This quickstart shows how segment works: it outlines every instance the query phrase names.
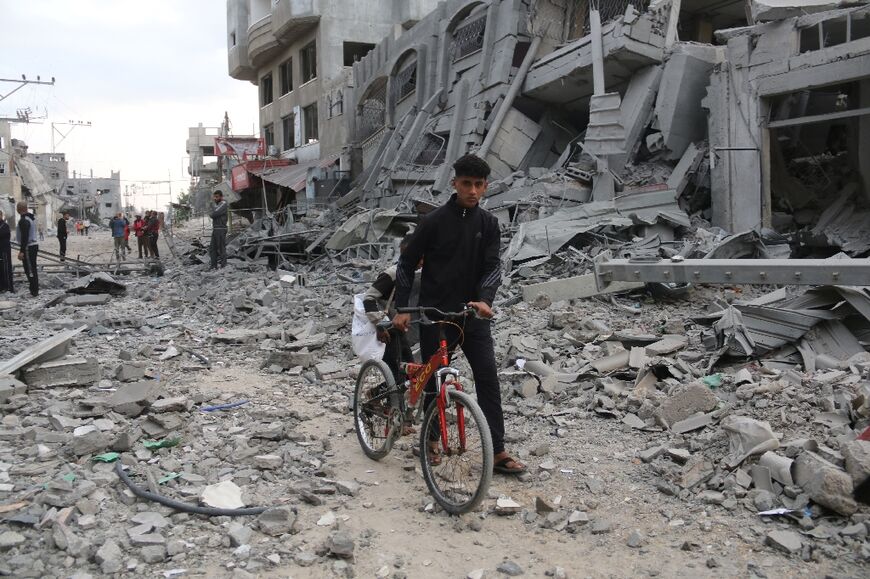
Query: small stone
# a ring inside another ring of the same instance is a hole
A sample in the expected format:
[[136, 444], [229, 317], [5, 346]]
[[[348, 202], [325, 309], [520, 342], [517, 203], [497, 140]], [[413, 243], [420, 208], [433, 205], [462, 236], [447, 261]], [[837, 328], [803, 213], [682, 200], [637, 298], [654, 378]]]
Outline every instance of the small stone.
[[318, 519], [317, 524], [319, 526], [329, 527], [333, 526], [336, 522], [336, 516], [333, 511], [329, 511]]
[[158, 512], [148, 511], [138, 513], [131, 518], [130, 521], [139, 525], [148, 525], [152, 528], [162, 528], [169, 525], [171, 522]]
[[106, 574], [117, 573], [121, 571], [123, 563], [122, 560], [123, 554], [120, 548], [115, 541], [110, 539], [105, 541], [101, 547], [97, 551], [95, 555], [95, 560], [100, 566], [103, 573]]
[[185, 542], [180, 540], [172, 540], [167, 543], [166, 548], [167, 553], [169, 557], [173, 557], [176, 555], [186, 552], [188, 548]]
[[241, 490], [236, 484], [231, 481], [225, 481], [208, 486], [203, 489], [200, 499], [201, 498], [202, 503], [210, 507], [232, 509], [243, 508], [245, 504], [242, 499], [242, 494]]
[[587, 513], [582, 511], [574, 510], [569, 516], [567, 521], [569, 525], [582, 525], [588, 523], [590, 519]]
[[519, 565], [514, 562], [509, 560], [505, 560], [498, 565], [496, 569], [498, 572], [508, 576], [516, 576], [523, 575], [524, 571]]
[[554, 471], [557, 467], [556, 463], [552, 459], [548, 459], [539, 465], [539, 469], [542, 471]]
[[627, 545], [631, 548], [640, 548], [645, 542], [645, 538], [643, 534], [638, 530], [634, 530], [630, 535], [627, 541]]
[[777, 530], [769, 533], [764, 540], [766, 544], [779, 550], [789, 554], [799, 552], [802, 547], [802, 542], [800, 537], [796, 532]]
[[509, 497], [502, 496], [497, 499], [495, 512], [499, 515], [504, 516], [515, 514], [519, 512], [522, 508], [522, 505]]
[[531, 455], [539, 457], [548, 455], [550, 451], [550, 446], [546, 443], [542, 443], [533, 448], [530, 452]]
[[260, 532], [270, 536], [278, 536], [292, 532], [296, 519], [296, 513], [289, 507], [277, 507], [266, 510], [259, 515], [257, 521]]
[[78, 517], [77, 524], [81, 529], [85, 530], [89, 530], [94, 528], [97, 526], [98, 522], [94, 515], [83, 515]]
[[537, 513], [541, 514], [554, 512], [557, 508], [545, 499], [539, 496], [537, 496], [535, 500], [535, 509]]
[[610, 533], [612, 529], [612, 525], [610, 521], [602, 519], [597, 519], [592, 523], [591, 530], [592, 534], [603, 534]]
[[359, 493], [361, 488], [359, 484], [355, 482], [351, 481], [335, 481], [334, 484], [336, 488], [341, 494], [349, 496], [357, 496]]
[[343, 531], [337, 531], [328, 537], [327, 548], [330, 554], [336, 557], [351, 559], [353, 559], [354, 554], [355, 544], [349, 534]]
[[26, 541], [26, 537], [23, 535], [14, 531], [7, 531], [0, 534], [0, 550], [7, 550], [22, 544]]
[[476, 569], [466, 574], [466, 579], [484, 579], [486, 575], [485, 569]]
[[255, 465], [259, 468], [265, 470], [271, 470], [279, 468], [283, 465], [283, 459], [280, 455], [268, 454], [266, 455], [258, 455], [253, 458]]
[[145, 563], [152, 564], [163, 562], [166, 558], [166, 550], [164, 546], [160, 545], [152, 545], [144, 547], [140, 550], [140, 554]]
[[237, 547], [245, 544], [249, 544], [252, 535], [252, 531], [249, 527], [236, 523], [230, 525], [228, 531], [228, 535], [230, 538], [231, 547]]

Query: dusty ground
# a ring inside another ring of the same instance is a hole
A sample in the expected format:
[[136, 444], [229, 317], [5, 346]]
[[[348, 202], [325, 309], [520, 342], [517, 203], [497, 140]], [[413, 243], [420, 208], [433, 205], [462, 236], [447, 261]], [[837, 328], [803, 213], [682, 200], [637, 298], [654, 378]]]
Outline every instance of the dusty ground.
[[[211, 273], [167, 257], [164, 278], [127, 277], [128, 296], [116, 298], [104, 309], [39, 309], [62, 289], [43, 291], [36, 300], [19, 292], [20, 308], [38, 327], [72, 318], [99, 325], [100, 316], [164, 317], [165, 327], [152, 322], [150, 331], [89, 332], [76, 339], [77, 352], [97, 356], [107, 373], [118, 361], [118, 351], [152, 343], [157, 351], [136, 356], [167, 383], [167, 395], [194, 398], [205, 392], [218, 401], [251, 400], [245, 407], [200, 418], [217, 437], [208, 452], [221, 458], [220, 476], [251, 477], [250, 463], [232, 456], [253, 422], [279, 419], [310, 439], [302, 444], [322, 447], [323, 470], [334, 480], [356, 481], [362, 487], [356, 496], [328, 495], [320, 507], [301, 500], [292, 480], [276, 481], [274, 496], [250, 496], [250, 504], [292, 504], [297, 510], [296, 533], [278, 539], [254, 532], [249, 559], [236, 556], [225, 535], [232, 521], [256, 527], [253, 517], [235, 520], [188, 517], [141, 500], [127, 506], [118, 501], [119, 484], [112, 479], [101, 496], [101, 515], [112, 519], [109, 536], [124, 536], [128, 518], [137, 511], [158, 510], [175, 523], [163, 531], [167, 541], [187, 540], [192, 548], [152, 565], [135, 567], [129, 575], [152, 576], [180, 568], [189, 576], [239, 576], [288, 577], [320, 577], [334, 575], [336, 559], [319, 555], [310, 566], [299, 566], [300, 555], [316, 553], [335, 529], [347, 530], [355, 543], [352, 571], [357, 577], [461, 577], [480, 569], [489, 577], [503, 576], [495, 569], [507, 558], [533, 577], [553, 575], [559, 567], [570, 577], [860, 577], [867, 576], [860, 552], [862, 543], [847, 540], [809, 541], [805, 554], [786, 555], [764, 544], [765, 535], [775, 529], [795, 530], [793, 523], [759, 517], [739, 503], [733, 509], [665, 495], [655, 489], [655, 473], [635, 455], [655, 443], [675, 443], [668, 433], [632, 430], [617, 420], [600, 417], [574, 399], [556, 403], [523, 401], [506, 393], [508, 448], [530, 467], [526, 481], [497, 475], [480, 511], [456, 518], [425, 508], [431, 501], [411, 449], [414, 439], [404, 438], [383, 462], [370, 461], [358, 447], [346, 399], [352, 394], [355, 368], [346, 327], [334, 330], [315, 361], [335, 360], [347, 366], [345, 376], [321, 381], [312, 372], [281, 374], [262, 368], [264, 357], [275, 348], [275, 338], [232, 346], [211, 343], [207, 336], [231, 328], [287, 329], [313, 321], [314, 328], [333, 328], [337, 316], [347, 316], [348, 288], [341, 287], [315, 294], [295, 288], [273, 290], [287, 315], [281, 319], [236, 311], [229, 302], [230, 292], [256, 297], [276, 278], [270, 271], [235, 272], [236, 286], [224, 287], [225, 272]], [[657, 332], [670, 320], [703, 310], [719, 289], [676, 304], [645, 303], [640, 318], [626, 318], [606, 302], [590, 300], [576, 306], [586, 317], [613, 322], [613, 328]], [[513, 333], [545, 336], [549, 312], [521, 304], [502, 309], [496, 322], [497, 350], [504, 352]], [[52, 576], [68, 576], [79, 565], [99, 574], [91, 556], [77, 559], [57, 551], [45, 532], [22, 550], [23, 565], [44, 557]], [[145, 460], [159, 469], [175, 460], [177, 468], [197, 470], [197, 429], [184, 426], [185, 445], [131, 462], [140, 472]], [[542, 516], [535, 515], [536, 496], [558, 504], [559, 512], [586, 512], [591, 522], [561, 531], [541, 527]], [[112, 253], [108, 231], [96, 231], [90, 237], [70, 236], [68, 255], [103, 261]], [[214, 366], [207, 371], [180, 357], [163, 362], [158, 356], [172, 339], [209, 355]], [[32, 417], [12, 409], [4, 418], [4, 426], [43, 426], [40, 409], [34, 407]], [[523, 505], [523, 512], [502, 518], [493, 511], [499, 495], [509, 496]], [[71, 402], [95, 392], [33, 389], [30, 401], [49, 394]], [[84, 473], [101, 471], [84, 456], [60, 466], [54, 477], [70, 466]], [[33, 459], [28, 447], [10, 443], [10, 461]], [[686, 434], [684, 444], [695, 452], [704, 452], [708, 439]], [[106, 538], [105, 528], [88, 532], [94, 551]], [[21, 330], [14, 320], [1, 326], [7, 342]], [[121, 542], [127, 567], [140, 548]], [[330, 510], [337, 521], [328, 527], [316, 524]], [[609, 521], [609, 532], [592, 534], [594, 523]], [[780, 405], [765, 415], [777, 429], [789, 424], [774, 421]], [[638, 530], [642, 537], [639, 547], [628, 547], [629, 537]], [[281, 444], [249, 441], [256, 448], [281, 449]], [[184, 235], [199, 235], [202, 229], [197, 222], [185, 228]], [[538, 468], [543, 461], [553, 461], [557, 467], [550, 473]], [[530, 453], [546, 442], [550, 450], [541, 457]], [[820, 517], [842, 527], [843, 517]], [[44, 249], [56, 248], [56, 240], [45, 240]], [[853, 520], [867, 520], [866, 507]], [[280, 563], [267, 562], [268, 555], [279, 555]], [[162, 237], [161, 255], [170, 255]]]

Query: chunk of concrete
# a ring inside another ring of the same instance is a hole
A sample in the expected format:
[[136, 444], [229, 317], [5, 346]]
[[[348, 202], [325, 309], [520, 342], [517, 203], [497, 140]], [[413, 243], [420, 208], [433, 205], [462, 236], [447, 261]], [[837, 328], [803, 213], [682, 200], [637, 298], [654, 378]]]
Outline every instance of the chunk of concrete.
[[602, 290], [597, 287], [594, 274], [587, 274], [583, 275], [523, 286], [523, 301], [532, 302], [541, 294], [547, 294], [553, 302], [574, 299], [581, 299], [600, 295], [623, 292], [644, 287], [644, 283], [615, 281]]
[[12, 376], [8, 375], [0, 376], [0, 404], [4, 403], [13, 396], [26, 393], [27, 389], [27, 385], [19, 381]]
[[144, 365], [131, 363], [126, 363], [118, 366], [115, 371], [115, 378], [122, 382], [130, 382], [143, 379], [145, 375], [145, 369]]
[[114, 411], [127, 416], [134, 417], [140, 414], [154, 402], [158, 399], [163, 390], [163, 386], [162, 382], [154, 380], [146, 380], [123, 385], [110, 396], [107, 403]]
[[31, 386], [50, 387], [67, 386], [84, 386], [98, 382], [101, 378], [101, 366], [95, 358], [66, 358], [51, 361], [27, 368], [22, 375], [23, 382]]
[[762, 22], [778, 21], [813, 13], [828, 11], [860, 3], [853, 0], [749, 0], [749, 13], [753, 21], [757, 23]]
[[716, 408], [718, 401], [717, 397], [711, 392], [709, 388], [701, 384], [695, 383], [688, 386], [671, 396], [663, 402], [656, 412], [655, 417], [662, 425], [669, 427], [699, 412], [708, 412]]
[[860, 440], [853, 440], [841, 446], [841, 452], [845, 459], [845, 466], [846, 470], [851, 477], [856, 487], [870, 478], [870, 441]]
[[681, 158], [691, 143], [706, 139], [707, 123], [707, 115], [701, 104], [706, 95], [711, 73], [715, 65], [723, 59], [722, 52], [717, 47], [697, 44], [678, 43], [673, 46], [673, 51], [665, 64], [655, 107], [655, 111], [668, 159], [677, 160]]
[[791, 531], [776, 530], [769, 533], [764, 540], [766, 544], [788, 554], [798, 553], [802, 547], [802, 542], [799, 534]]
[[83, 325], [76, 329], [63, 332], [27, 348], [9, 360], [0, 363], [0, 375], [11, 375], [26, 366], [59, 358], [67, 354], [72, 338], [85, 330], [87, 326]]
[[108, 294], [86, 294], [84, 295], [73, 295], [66, 298], [64, 302], [66, 305], [70, 305], [75, 307], [90, 306], [99, 306], [106, 305], [111, 300], [111, 296]]
[[815, 502], [845, 516], [851, 516], [857, 509], [857, 504], [852, 497], [853, 487], [852, 479], [848, 474], [829, 463], [817, 454], [809, 451], [804, 451], [794, 460], [793, 475], [795, 481], [810, 497]]

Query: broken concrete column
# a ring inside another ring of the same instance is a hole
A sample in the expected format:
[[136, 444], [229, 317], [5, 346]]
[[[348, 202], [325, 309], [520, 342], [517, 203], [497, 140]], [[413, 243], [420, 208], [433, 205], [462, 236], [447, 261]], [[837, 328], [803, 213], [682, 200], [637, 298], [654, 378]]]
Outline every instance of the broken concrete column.
[[857, 505], [852, 496], [853, 487], [852, 480], [848, 474], [825, 460], [817, 454], [809, 451], [803, 451], [796, 459], [793, 468], [793, 476], [797, 485], [801, 486], [813, 501], [843, 515], [850, 516], [857, 510]]
[[721, 50], [712, 46], [695, 44], [677, 43], [674, 47], [674, 51], [665, 64], [655, 108], [658, 124], [668, 151], [667, 158], [675, 161], [681, 158], [689, 144], [706, 139], [707, 116], [702, 106], [713, 67], [724, 58]]
[[28, 368], [22, 374], [23, 381], [29, 385], [44, 387], [69, 386], [83, 386], [98, 382], [101, 377], [101, 367], [95, 358], [66, 358], [65, 359], [52, 361]]

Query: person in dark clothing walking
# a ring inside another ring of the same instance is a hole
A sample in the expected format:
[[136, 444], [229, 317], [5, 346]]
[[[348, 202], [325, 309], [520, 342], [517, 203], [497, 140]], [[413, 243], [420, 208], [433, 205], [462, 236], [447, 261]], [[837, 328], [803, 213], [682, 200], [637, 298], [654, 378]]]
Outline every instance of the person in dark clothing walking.
[[[472, 369], [478, 400], [491, 432], [495, 462], [494, 470], [506, 474], [520, 474], [527, 468], [504, 449], [504, 421], [490, 323], [492, 304], [501, 281], [500, 250], [500, 230], [497, 218], [478, 205], [485, 193], [490, 169], [485, 161], [473, 155], [465, 155], [454, 163], [455, 176], [452, 182], [455, 192], [448, 202], [423, 218], [397, 263], [395, 307], [407, 307], [416, 267], [420, 260], [424, 259], [419, 304], [447, 311], [459, 311], [466, 305], [476, 310], [479, 318], [465, 318], [461, 347]], [[422, 326], [420, 330], [422, 360], [428, 360], [438, 349], [438, 329], [431, 326]], [[393, 319], [394, 328], [406, 331], [411, 321], [409, 314], [397, 314]], [[448, 325], [444, 330], [449, 344], [460, 343], [460, 328]], [[434, 400], [434, 380], [427, 384], [427, 404]]]
[[59, 253], [61, 261], [65, 261], [65, 257], [67, 246], [68, 230], [67, 226], [69, 218], [69, 212], [64, 212], [57, 222], [57, 236], [59, 244]]
[[222, 191], [215, 191], [213, 195], [215, 206], [210, 215], [212, 222], [212, 231], [209, 249], [210, 261], [210, 269], [222, 268], [226, 266], [226, 245], [228, 214], [228, 204], [223, 199]]
[[11, 246], [11, 229], [9, 224], [6, 220], [6, 216], [4, 212], [0, 210], [0, 292], [14, 292], [13, 279], [13, 270]]
[[149, 214], [151, 216], [146, 219], [146, 233], [148, 237], [148, 246], [150, 254], [153, 257], [159, 259], [158, 241], [160, 225], [159, 216], [156, 211], [150, 211]]
[[17, 241], [20, 247], [19, 260], [23, 262], [24, 271], [29, 281], [29, 287], [31, 295], [35, 297], [38, 295], [38, 284], [37, 261], [38, 250], [37, 223], [34, 215], [28, 211], [27, 202], [19, 202], [16, 207], [19, 218], [17, 229]]

